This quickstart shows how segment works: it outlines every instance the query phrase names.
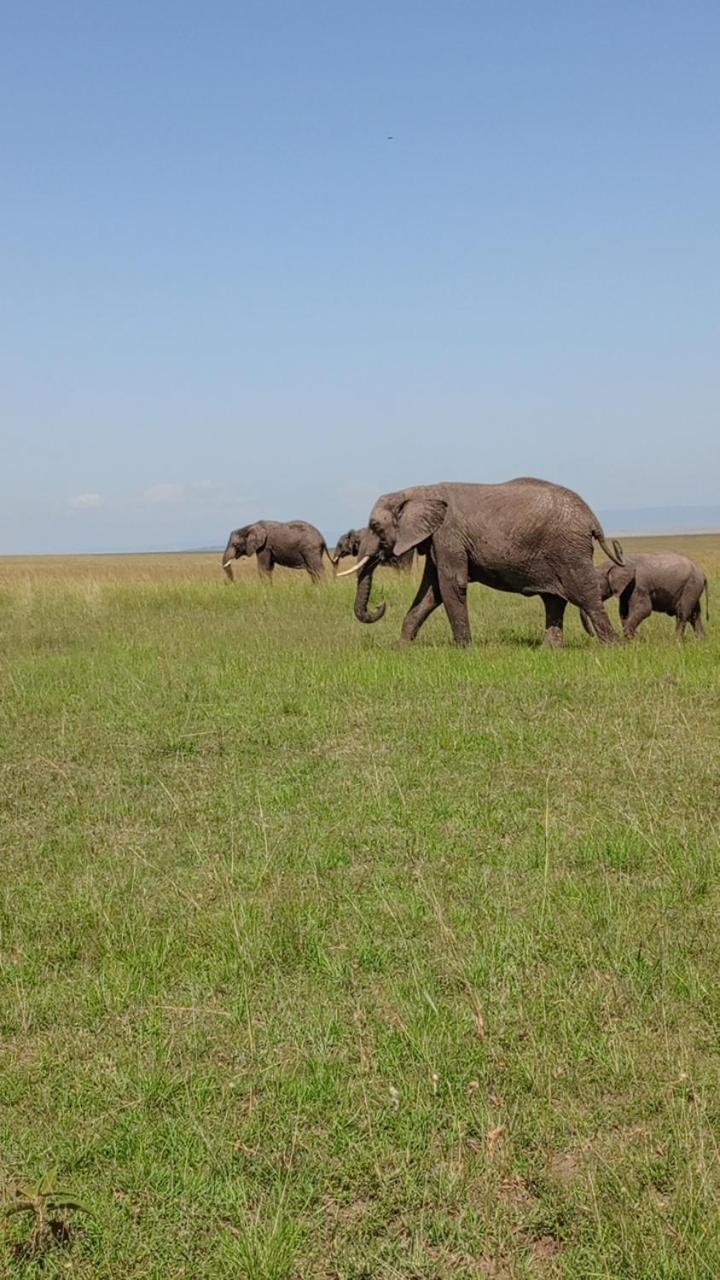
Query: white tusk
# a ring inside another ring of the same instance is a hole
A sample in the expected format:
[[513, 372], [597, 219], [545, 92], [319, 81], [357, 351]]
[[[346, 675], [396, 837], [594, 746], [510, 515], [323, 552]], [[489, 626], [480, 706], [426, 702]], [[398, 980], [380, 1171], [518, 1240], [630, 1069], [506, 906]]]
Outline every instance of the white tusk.
[[225, 569], [232, 565], [233, 561], [231, 560], [227, 560], [229, 561], [224, 562], [223, 567]]
[[370, 556], [366, 555], [353, 566], [349, 569], [341, 572], [336, 575], [338, 578], [351, 575], [356, 573], [370, 560]]

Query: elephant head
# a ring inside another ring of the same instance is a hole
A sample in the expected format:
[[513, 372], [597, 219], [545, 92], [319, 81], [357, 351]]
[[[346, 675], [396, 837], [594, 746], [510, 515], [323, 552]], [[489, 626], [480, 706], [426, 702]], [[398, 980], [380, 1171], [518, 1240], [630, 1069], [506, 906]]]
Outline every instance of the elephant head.
[[351, 529], [339, 538], [336, 544], [333, 555], [331, 557], [333, 564], [337, 565], [341, 559], [353, 555], [357, 556], [359, 548], [362, 530]]
[[222, 562], [223, 568], [229, 580], [233, 581], [232, 561], [238, 558], [255, 554], [264, 547], [267, 537], [267, 530], [262, 522], [258, 522], [233, 531], [230, 535], [227, 545], [223, 553]]
[[596, 567], [596, 573], [603, 602], [613, 596], [619, 597], [634, 581], [635, 573], [635, 567], [633, 561], [627, 557], [621, 566], [608, 561]]
[[375, 623], [385, 614], [385, 604], [371, 613], [368, 608], [374, 570], [378, 564], [391, 562], [416, 547], [420, 551], [444, 521], [448, 503], [431, 486], [418, 486], [397, 493], [383, 496], [376, 503], [371, 512], [369, 526], [362, 534], [356, 564], [344, 574], [358, 573], [354, 615], [362, 622]]

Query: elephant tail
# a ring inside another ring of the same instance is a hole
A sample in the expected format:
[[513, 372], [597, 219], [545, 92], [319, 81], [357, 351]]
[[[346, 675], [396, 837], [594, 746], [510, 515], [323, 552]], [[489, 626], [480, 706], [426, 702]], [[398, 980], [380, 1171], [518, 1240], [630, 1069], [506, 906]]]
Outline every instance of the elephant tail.
[[592, 537], [597, 541], [601, 548], [609, 559], [619, 566], [624, 566], [625, 562], [623, 549], [621, 543], [616, 539], [612, 539], [609, 544], [602, 529], [598, 524], [592, 531]]
[[709, 621], [709, 585], [707, 575], [704, 575], [704, 587], [706, 610], [706, 620]]

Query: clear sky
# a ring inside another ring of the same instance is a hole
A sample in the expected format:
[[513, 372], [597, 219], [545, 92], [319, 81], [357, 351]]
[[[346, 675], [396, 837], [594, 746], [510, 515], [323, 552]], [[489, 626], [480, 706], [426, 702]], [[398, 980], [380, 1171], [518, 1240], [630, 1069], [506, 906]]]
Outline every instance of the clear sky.
[[600, 510], [720, 504], [720, 4], [712, 0], [279, 0], [6, 0], [0, 42], [0, 430], [0, 552], [191, 547], [224, 542], [228, 529], [258, 516], [313, 519], [330, 536], [365, 519], [376, 495], [412, 483], [446, 479], [498, 480], [531, 473], [572, 485]]

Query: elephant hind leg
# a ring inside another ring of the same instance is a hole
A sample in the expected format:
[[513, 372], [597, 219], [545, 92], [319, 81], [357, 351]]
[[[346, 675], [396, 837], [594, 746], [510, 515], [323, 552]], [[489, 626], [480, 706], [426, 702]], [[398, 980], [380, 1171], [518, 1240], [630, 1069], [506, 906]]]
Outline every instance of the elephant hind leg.
[[410, 642], [415, 639], [418, 631], [427, 618], [442, 603], [437, 572], [429, 556], [426, 559], [422, 578], [414, 599], [402, 625], [401, 638], [402, 642]]
[[590, 622], [588, 614], [581, 607], [580, 614], [581, 622], [584, 630], [589, 636], [593, 637], [595, 633]]
[[551, 594], [542, 594], [542, 598], [545, 609], [545, 622], [546, 628], [544, 640], [545, 645], [552, 648], [561, 648], [564, 644], [563, 621], [567, 602], [561, 597]]
[[567, 600], [579, 608], [584, 629], [590, 636], [594, 633], [602, 643], [614, 643], [617, 637], [609, 616], [604, 606], [599, 585], [590, 565], [590, 573], [574, 573], [566, 578], [562, 585], [565, 589]]
[[306, 557], [303, 562], [305, 568], [311, 578], [312, 582], [316, 584], [323, 580], [324, 576], [324, 566], [322, 558], [322, 553], [316, 557]]
[[681, 618], [683, 623], [683, 632], [687, 621], [691, 624], [697, 638], [703, 638], [705, 633], [702, 621], [702, 588], [699, 594], [695, 583], [689, 583], [683, 592], [677, 610], [677, 619], [676, 632], [680, 635], [680, 624]]
[[593, 632], [602, 643], [614, 643], [617, 639], [616, 634], [604, 605], [599, 597], [599, 593], [587, 592], [577, 602], [581, 615], [581, 619], [586, 632], [592, 636]]

